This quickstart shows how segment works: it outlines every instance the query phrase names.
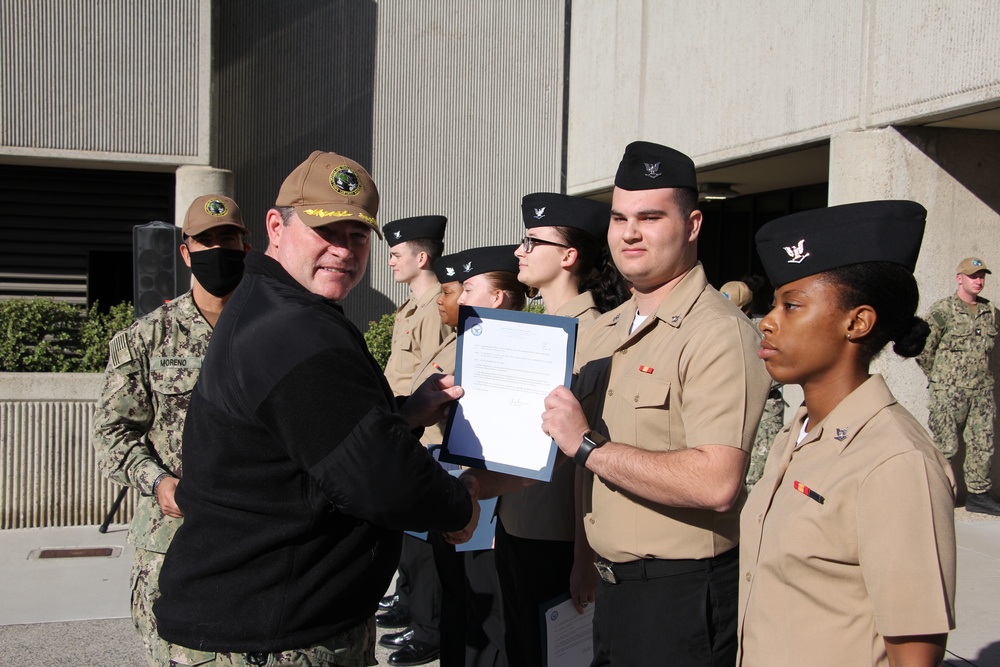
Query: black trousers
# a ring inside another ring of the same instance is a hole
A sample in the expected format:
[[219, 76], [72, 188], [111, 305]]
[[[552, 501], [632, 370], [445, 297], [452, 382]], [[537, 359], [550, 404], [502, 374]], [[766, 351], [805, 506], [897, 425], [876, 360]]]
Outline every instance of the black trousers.
[[432, 533], [430, 542], [433, 547], [435, 562], [442, 585], [441, 636], [441, 651], [439, 659], [441, 667], [508, 667], [503, 641], [504, 632], [500, 588], [497, 580], [494, 554], [492, 550], [482, 551], [456, 552], [454, 546], [447, 544], [439, 534]]
[[[442, 595], [442, 586], [434, 560], [433, 548], [429, 543], [404, 533], [400, 569], [400, 573], [406, 567], [408, 588], [405, 602], [409, 607], [412, 620], [410, 626], [415, 632], [414, 638], [435, 646], [440, 646], [440, 631]], [[401, 603], [405, 599], [401, 593]]]
[[496, 568], [502, 594], [507, 656], [511, 665], [530, 667], [542, 667], [544, 651], [542, 635], [541, 605], [568, 591], [570, 573], [573, 565], [574, 547], [572, 542], [529, 539], [509, 535], [498, 518], [495, 538]]
[[734, 667], [737, 652], [738, 566], [737, 548], [714, 558], [702, 560], [660, 560], [638, 561], [615, 566], [618, 585], [600, 581], [597, 589], [594, 628], [594, 657], [591, 667]]

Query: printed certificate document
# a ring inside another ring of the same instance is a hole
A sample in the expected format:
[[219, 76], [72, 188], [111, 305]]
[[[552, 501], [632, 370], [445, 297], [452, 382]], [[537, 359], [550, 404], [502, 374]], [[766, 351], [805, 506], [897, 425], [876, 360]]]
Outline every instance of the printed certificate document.
[[572, 375], [577, 325], [576, 319], [527, 312], [460, 306], [455, 379], [466, 392], [450, 411], [440, 460], [545, 481], [551, 478], [558, 446], [541, 430], [541, 416], [544, 411], [544, 399], [556, 385], [569, 386]]
[[543, 623], [543, 634], [545, 646], [544, 660], [547, 667], [589, 667], [593, 655], [593, 629], [594, 603], [587, 606], [582, 615], [577, 612], [568, 594], [564, 594], [542, 605]]

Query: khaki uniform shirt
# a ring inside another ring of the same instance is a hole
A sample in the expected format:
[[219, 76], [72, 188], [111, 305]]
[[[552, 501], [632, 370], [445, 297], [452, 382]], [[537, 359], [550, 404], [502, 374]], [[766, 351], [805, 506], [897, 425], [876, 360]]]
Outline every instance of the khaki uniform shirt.
[[152, 486], [158, 476], [165, 472], [181, 477], [181, 439], [188, 406], [213, 330], [195, 305], [192, 295], [188, 292], [140, 319], [111, 339], [109, 361], [101, 394], [94, 414], [92, 438], [98, 466], [105, 476], [116, 483], [138, 489], [140, 494], [130, 528], [130, 542], [139, 548], [164, 554], [182, 520], [164, 516], [152, 494]]
[[953, 513], [955, 480], [948, 464], [919, 423], [893, 397], [881, 376], [875, 375], [845, 399], [795, 447], [795, 441], [807, 416], [804, 407], [776, 440], [763, 476], [750, 494], [741, 519], [739, 627], [741, 667], [807, 664], [811, 667], [889, 666], [882, 637], [946, 633], [953, 628], [956, 554]]
[[[555, 469], [551, 482], [535, 484], [527, 488], [502, 496], [498, 505], [498, 513], [508, 534], [522, 538], [561, 541], [573, 541], [575, 532], [574, 492], [575, 464], [565, 461]], [[578, 320], [577, 338], [601, 316], [590, 292], [584, 292], [567, 302], [553, 314], [559, 316], [572, 317]]]
[[977, 311], [974, 316], [969, 307], [955, 294], [935, 303], [926, 317], [931, 330], [924, 348], [916, 361], [931, 382], [969, 389], [991, 389], [993, 385], [993, 376], [990, 369], [990, 359], [998, 333], [996, 309], [987, 300], [977, 296]]
[[[453, 374], [456, 366], [457, 342], [457, 332], [451, 331], [440, 346], [425, 358], [414, 374], [411, 385], [407, 393], [411, 394], [430, 376], [438, 373]], [[446, 419], [437, 424], [426, 427], [420, 440], [425, 447], [442, 444]], [[435, 368], [433, 364], [437, 364], [441, 369]]]
[[[634, 334], [629, 333], [637, 307], [635, 299], [604, 315], [586, 333], [580, 347], [580, 359], [585, 361], [574, 389], [586, 412], [593, 409], [590, 426], [611, 440], [651, 451], [674, 451], [706, 445], [732, 446], [749, 452], [772, 380], [757, 355], [761, 335], [735, 305], [709, 286], [700, 262], [680, 281]], [[733, 508], [726, 512], [664, 506], [632, 495], [590, 474], [592, 484], [584, 485], [584, 524], [589, 542], [598, 554], [616, 563], [652, 557], [664, 559], [701, 559], [717, 556], [735, 547], [739, 539], [738, 513], [746, 494], [744, 490]]]
[[408, 298], [397, 311], [391, 344], [391, 350], [384, 374], [396, 396], [409, 395], [414, 372], [426, 355], [436, 349], [450, 332], [450, 328], [443, 324], [435, 301], [441, 293], [440, 285], [436, 285], [423, 293], [419, 299]]

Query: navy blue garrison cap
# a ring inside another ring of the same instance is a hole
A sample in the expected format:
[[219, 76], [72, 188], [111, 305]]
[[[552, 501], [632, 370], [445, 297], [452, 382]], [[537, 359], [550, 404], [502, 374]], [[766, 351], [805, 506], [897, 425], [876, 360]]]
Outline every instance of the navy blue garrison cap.
[[684, 187], [697, 190], [697, 182], [694, 163], [687, 155], [666, 146], [644, 141], [635, 141], [627, 146], [615, 178], [615, 186], [625, 190], [641, 190]]
[[606, 237], [610, 219], [610, 204], [590, 199], [554, 193], [533, 193], [523, 197], [521, 207], [526, 229], [559, 226], [577, 228], [595, 237], [602, 239]]
[[433, 268], [440, 283], [459, 281], [463, 281], [476, 275], [497, 271], [507, 271], [516, 275], [519, 271], [518, 260], [514, 255], [517, 245], [504, 245], [476, 248], [471, 249], [448, 255], [443, 256], [433, 263]]
[[405, 218], [393, 221], [384, 225], [383, 230], [384, 237], [390, 247], [397, 245], [404, 242], [422, 238], [433, 239], [439, 241], [443, 240], [447, 221], [446, 217], [439, 215], [425, 215]]
[[892, 200], [855, 203], [801, 212], [777, 219], [764, 225], [756, 234], [756, 247], [772, 286], [777, 287], [805, 277], [845, 266], [869, 262], [889, 262], [901, 265], [910, 271], [914, 270], [921, 243], [926, 217], [926, 209], [916, 202], [905, 200]]

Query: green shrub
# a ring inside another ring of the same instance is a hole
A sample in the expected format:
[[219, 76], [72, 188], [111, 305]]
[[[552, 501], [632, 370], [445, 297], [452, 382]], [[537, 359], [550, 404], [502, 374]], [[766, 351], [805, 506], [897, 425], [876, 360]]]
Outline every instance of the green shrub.
[[544, 313], [544, 303], [540, 297], [536, 297], [528, 300], [524, 309], [524, 310], [528, 312], [539, 313]]
[[392, 335], [395, 318], [395, 313], [386, 313], [379, 321], [371, 321], [368, 329], [364, 334], [365, 341], [370, 352], [384, 370], [390, 355]]
[[112, 307], [108, 313], [101, 313], [96, 302], [88, 312], [81, 331], [81, 347], [83, 351], [80, 361], [79, 372], [103, 372], [108, 362], [108, 342], [117, 332], [131, 325], [134, 320], [134, 309], [131, 303], [124, 302]]
[[132, 309], [129, 304], [119, 304], [106, 314], [99, 311], [96, 303], [90, 310], [83, 307], [43, 298], [0, 300], [0, 372], [90, 372], [103, 370], [106, 363], [108, 341], [115, 332], [132, 322]]

